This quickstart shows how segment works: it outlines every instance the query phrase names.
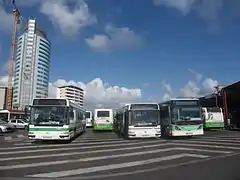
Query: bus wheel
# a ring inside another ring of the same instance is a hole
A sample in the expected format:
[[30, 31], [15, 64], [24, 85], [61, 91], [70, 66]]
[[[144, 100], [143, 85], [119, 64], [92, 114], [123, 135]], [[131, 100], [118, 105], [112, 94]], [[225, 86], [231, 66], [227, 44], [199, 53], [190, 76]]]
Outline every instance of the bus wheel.
[[125, 140], [129, 140], [129, 138], [128, 134], [123, 134], [124, 141]]

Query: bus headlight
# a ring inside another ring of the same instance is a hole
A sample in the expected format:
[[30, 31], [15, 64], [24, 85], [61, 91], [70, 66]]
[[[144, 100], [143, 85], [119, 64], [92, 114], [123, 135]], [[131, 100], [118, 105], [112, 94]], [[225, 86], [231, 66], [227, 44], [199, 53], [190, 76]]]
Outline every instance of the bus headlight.
[[129, 131], [128, 134], [131, 135], [135, 135], [135, 132], [131, 131]]
[[177, 130], [181, 130], [182, 129], [177, 126], [175, 126], [176, 131]]
[[69, 132], [63, 132], [60, 134], [67, 134], [68, 136]]

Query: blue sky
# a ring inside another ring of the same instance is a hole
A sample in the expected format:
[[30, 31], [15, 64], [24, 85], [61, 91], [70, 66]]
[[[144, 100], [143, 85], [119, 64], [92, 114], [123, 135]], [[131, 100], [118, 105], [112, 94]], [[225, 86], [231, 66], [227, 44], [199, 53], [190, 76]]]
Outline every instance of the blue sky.
[[[125, 87], [131, 89], [141, 89], [141, 99], [158, 100], [169, 94], [187, 96], [192, 93], [198, 95], [203, 92], [210, 92], [215, 84], [228, 84], [238, 80], [239, 75], [240, 43], [240, 15], [238, 11], [240, 4], [238, 0], [205, 0], [201, 1], [177, 0], [140, 0], [136, 1], [122, 0], [89, 0], [83, 1], [63, 0], [33, 1], [29, 4], [26, 0], [16, 0], [25, 19], [30, 16], [35, 17], [39, 24], [46, 32], [52, 44], [51, 75], [50, 79], [53, 83], [59, 79], [70, 80], [81, 82], [86, 85], [97, 77], [105, 83], [108, 83], [107, 87], [116, 86]], [[0, 18], [1, 27], [0, 32], [1, 55], [0, 64], [4, 65], [9, 56], [11, 36], [7, 13], [11, 12], [11, 7], [5, 5], [4, 10], [1, 6], [0, 16], [4, 12], [4, 20]]]

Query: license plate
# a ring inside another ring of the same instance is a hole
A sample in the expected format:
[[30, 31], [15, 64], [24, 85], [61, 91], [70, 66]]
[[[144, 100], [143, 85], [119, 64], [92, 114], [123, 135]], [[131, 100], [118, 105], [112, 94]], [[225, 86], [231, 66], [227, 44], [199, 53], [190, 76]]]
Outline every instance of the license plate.
[[144, 134], [141, 136], [149, 136], [149, 134]]
[[187, 135], [192, 135], [194, 133], [189, 132], [187, 133], [185, 134]]
[[51, 136], [43, 136], [43, 139], [51, 139], [53, 137]]

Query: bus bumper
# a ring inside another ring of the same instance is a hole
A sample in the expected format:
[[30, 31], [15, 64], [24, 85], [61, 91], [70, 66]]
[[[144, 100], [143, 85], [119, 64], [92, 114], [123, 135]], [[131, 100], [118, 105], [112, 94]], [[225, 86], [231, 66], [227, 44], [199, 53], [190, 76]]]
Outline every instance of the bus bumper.
[[180, 131], [172, 131], [171, 134], [173, 136], [190, 136], [203, 135], [204, 133], [203, 129], [199, 129], [199, 130], [183, 131], [178, 130]]
[[69, 132], [57, 133], [51, 133], [53, 132], [49, 133], [51, 132], [47, 133], [49, 132], [42, 134], [44, 133], [30, 132], [28, 134], [29, 139], [34, 140], [70, 140], [71, 138], [71, 136]]
[[128, 135], [129, 138], [156, 138], [161, 137], [161, 132], [160, 128], [148, 128], [144, 129], [140, 128], [141, 129], [133, 128], [129, 128]]

